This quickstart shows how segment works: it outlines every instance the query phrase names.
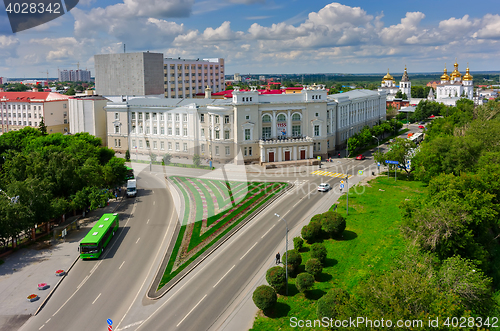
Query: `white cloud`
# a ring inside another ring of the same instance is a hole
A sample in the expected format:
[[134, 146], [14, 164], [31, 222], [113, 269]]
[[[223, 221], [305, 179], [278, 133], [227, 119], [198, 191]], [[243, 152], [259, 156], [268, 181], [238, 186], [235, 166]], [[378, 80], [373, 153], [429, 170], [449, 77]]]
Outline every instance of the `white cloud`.
[[474, 33], [473, 38], [491, 39], [500, 39], [500, 15], [496, 14], [497, 15], [488, 14], [483, 17], [481, 25], [481, 29]]

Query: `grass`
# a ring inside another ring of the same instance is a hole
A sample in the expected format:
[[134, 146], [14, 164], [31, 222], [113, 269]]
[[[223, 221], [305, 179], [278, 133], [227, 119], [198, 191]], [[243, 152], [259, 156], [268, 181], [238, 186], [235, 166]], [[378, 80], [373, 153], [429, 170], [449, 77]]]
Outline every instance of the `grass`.
[[[351, 293], [353, 288], [371, 272], [385, 270], [389, 268], [394, 257], [405, 248], [406, 242], [400, 232], [401, 216], [398, 205], [406, 199], [412, 199], [425, 193], [424, 183], [402, 180], [395, 181], [382, 176], [370, 181], [369, 186], [356, 186], [357, 194], [355, 188], [351, 188], [349, 196], [349, 214], [343, 240], [323, 240], [328, 252], [325, 267], [314, 288], [307, 296], [298, 292], [295, 285], [295, 279], [290, 279], [289, 292], [289, 297], [279, 295], [277, 307], [266, 316], [259, 312], [254, 322], [253, 330], [294, 330], [290, 325], [290, 318], [295, 317], [299, 319], [316, 319], [316, 300], [335, 287], [340, 287]], [[301, 251], [303, 261], [299, 272], [304, 272], [304, 265], [310, 257], [309, 247], [306, 243]], [[339, 200], [337, 211], [342, 215], [346, 216], [346, 203], [344, 194]], [[310, 330], [324, 330], [321, 328], [315, 329]]]

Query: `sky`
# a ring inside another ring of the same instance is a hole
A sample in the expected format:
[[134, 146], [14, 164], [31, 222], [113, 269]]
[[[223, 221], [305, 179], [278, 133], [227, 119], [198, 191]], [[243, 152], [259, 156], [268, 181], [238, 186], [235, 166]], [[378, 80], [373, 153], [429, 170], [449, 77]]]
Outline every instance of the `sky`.
[[94, 76], [94, 54], [121, 53], [125, 43], [127, 52], [161, 52], [166, 57], [197, 59], [224, 57], [226, 74], [379, 73], [402, 73], [406, 64], [410, 78], [412, 72], [442, 72], [445, 65], [452, 72], [456, 57], [459, 64], [459, 70], [464, 73], [468, 62], [471, 72], [500, 70], [500, 18], [497, 0], [484, 0], [478, 3], [469, 0], [345, 1], [341, 2], [289, 0], [80, 0], [77, 6], [67, 13], [40, 26], [13, 34], [2, 2], [0, 6], [0, 77], [36, 77], [57, 77], [57, 69], [76, 69], [78, 62], [80, 68], [90, 70]]

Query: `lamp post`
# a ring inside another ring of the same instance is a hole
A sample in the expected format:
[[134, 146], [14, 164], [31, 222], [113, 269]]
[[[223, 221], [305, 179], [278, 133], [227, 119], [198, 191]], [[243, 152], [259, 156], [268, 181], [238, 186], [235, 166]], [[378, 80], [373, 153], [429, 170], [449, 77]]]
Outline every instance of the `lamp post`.
[[209, 165], [211, 171], [212, 168], [213, 159], [212, 148], [212, 127], [213, 126], [209, 125], [209, 141], [210, 147], [209, 145], [210, 153], [210, 160]]
[[348, 214], [348, 198], [349, 194], [348, 177], [349, 176], [348, 173], [345, 179], [346, 179], [346, 194], [347, 192], [346, 197], [346, 217]]
[[379, 153], [380, 151], [379, 146], [380, 148], [379, 138], [378, 138], [374, 136], [371, 136], [376, 139], [377, 139], [378, 143], [378, 148], [377, 149]]
[[349, 152], [348, 147], [348, 141], [350, 137], [350, 134], [353, 129], [353, 127], [351, 127], [348, 132], [348, 134], [346, 146], [346, 157], [347, 159], [349, 154], [348, 150]]
[[[289, 232], [286, 219], [284, 218], [281, 219], [285, 221], [286, 231], [286, 243], [285, 262], [286, 280], [286, 295], [288, 295], [288, 232]], [[274, 215], [279, 218], [280, 218], [280, 215], [276, 213]]]

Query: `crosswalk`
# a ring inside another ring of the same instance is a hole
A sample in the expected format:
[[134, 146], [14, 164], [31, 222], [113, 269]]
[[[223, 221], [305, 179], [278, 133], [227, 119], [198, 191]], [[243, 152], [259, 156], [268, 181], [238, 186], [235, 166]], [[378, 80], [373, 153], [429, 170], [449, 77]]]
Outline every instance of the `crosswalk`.
[[[327, 171], [320, 170], [316, 170], [311, 173], [312, 174], [324, 176], [334, 177], [338, 177], [345, 178], [346, 176], [346, 174], [340, 173], [334, 173]], [[349, 178], [353, 177], [353, 175], [348, 175], [348, 179]]]

